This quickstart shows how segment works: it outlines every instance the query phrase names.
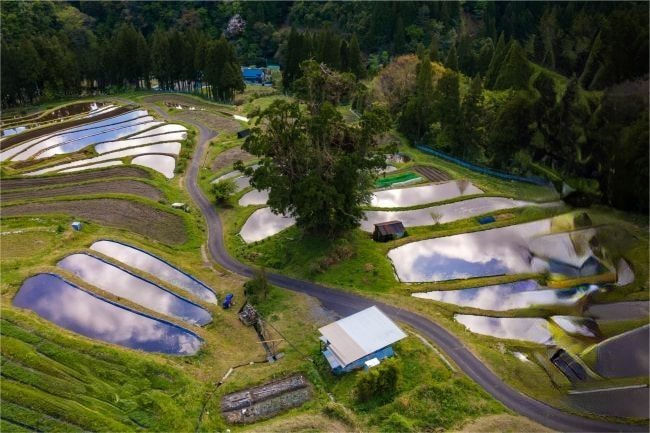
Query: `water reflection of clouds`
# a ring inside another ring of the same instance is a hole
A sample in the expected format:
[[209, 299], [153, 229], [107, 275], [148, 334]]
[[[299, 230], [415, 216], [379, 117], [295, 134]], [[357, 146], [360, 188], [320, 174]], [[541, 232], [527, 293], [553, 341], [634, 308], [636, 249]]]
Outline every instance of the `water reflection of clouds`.
[[287, 216], [275, 214], [267, 207], [255, 211], [247, 220], [240, 232], [241, 238], [247, 243], [258, 241], [278, 233], [283, 230], [295, 224], [295, 219]]
[[406, 207], [446, 200], [461, 196], [468, 195], [481, 194], [484, 192], [468, 181], [452, 181], [439, 184], [429, 184], [421, 186], [404, 188], [398, 188], [374, 192], [370, 204], [374, 207]]
[[191, 323], [203, 325], [212, 321], [209, 313], [198, 306], [176, 296], [151, 283], [133, 275], [119, 268], [86, 254], [73, 254], [60, 261], [57, 266], [73, 273], [86, 282], [108, 292], [139, 304], [157, 312], [173, 316]]
[[575, 289], [568, 291], [549, 289], [543, 289], [533, 280], [525, 280], [521, 281], [466, 289], [441, 291], [435, 291], [413, 294], [414, 297], [433, 300], [465, 307], [496, 311], [504, 311], [513, 309], [526, 308], [534, 306], [547, 306], [572, 305], [599, 288], [595, 286], [591, 286], [585, 290]]
[[44, 318], [70, 330], [88, 337], [141, 350], [177, 354], [193, 354], [199, 349], [201, 342], [199, 338], [179, 327], [147, 317], [109, 303], [71, 285], [58, 277], [48, 274], [40, 274], [25, 280], [14, 300], [14, 305], [32, 310]]
[[112, 241], [107, 240], [94, 242], [90, 247], [92, 249], [129, 265], [132, 267], [153, 275], [161, 280], [179, 287], [192, 293], [204, 300], [212, 303], [216, 303], [216, 296], [210, 289], [198, 282], [161, 260], [149, 254], [132, 247]]
[[520, 340], [549, 345], [553, 344], [552, 336], [548, 329], [548, 324], [545, 319], [535, 318], [501, 318], [482, 316], [456, 314], [454, 318], [472, 332], [483, 335], [486, 335], [498, 338]]
[[392, 261], [399, 279], [404, 282], [440, 281], [464, 275], [471, 276], [487, 276], [508, 273], [530, 272], [533, 264], [532, 256], [528, 248], [528, 239], [532, 236], [550, 231], [550, 219], [523, 224], [476, 232], [431, 239], [409, 243], [389, 251], [388, 256]]

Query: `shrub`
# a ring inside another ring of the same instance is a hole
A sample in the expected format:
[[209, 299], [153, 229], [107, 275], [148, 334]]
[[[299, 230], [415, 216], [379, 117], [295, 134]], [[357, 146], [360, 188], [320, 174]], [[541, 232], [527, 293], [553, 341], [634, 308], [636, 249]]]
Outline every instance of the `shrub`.
[[347, 408], [339, 403], [333, 402], [329, 402], [323, 409], [323, 414], [332, 419], [340, 421], [347, 425], [351, 427], [356, 427], [356, 421], [352, 412]]
[[381, 431], [387, 433], [392, 432], [398, 432], [405, 433], [414, 431], [414, 428], [411, 422], [406, 418], [397, 412], [393, 412], [386, 420], [382, 425]]
[[386, 359], [379, 365], [359, 374], [356, 386], [356, 396], [358, 401], [362, 402], [366, 402], [373, 399], [386, 400], [393, 397], [397, 390], [397, 386], [400, 374], [398, 365], [396, 359]]
[[244, 293], [248, 299], [250, 303], [254, 305], [266, 300], [269, 294], [270, 288], [266, 277], [265, 270], [261, 269], [262, 270], [257, 271], [254, 278], [248, 281], [244, 285]]
[[231, 179], [227, 179], [213, 184], [211, 190], [216, 203], [222, 204], [228, 201], [230, 197], [236, 190], [236, 185]]

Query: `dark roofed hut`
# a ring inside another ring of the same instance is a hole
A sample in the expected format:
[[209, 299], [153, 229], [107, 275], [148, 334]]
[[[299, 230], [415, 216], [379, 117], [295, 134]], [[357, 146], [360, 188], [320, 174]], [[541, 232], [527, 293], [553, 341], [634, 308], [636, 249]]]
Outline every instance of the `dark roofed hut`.
[[237, 132], [237, 136], [239, 139], [247, 137], [250, 135], [250, 129], [244, 129]]
[[385, 242], [403, 237], [406, 233], [405, 228], [401, 221], [389, 221], [386, 222], [374, 224], [375, 228], [373, 234], [373, 240], [380, 242]]

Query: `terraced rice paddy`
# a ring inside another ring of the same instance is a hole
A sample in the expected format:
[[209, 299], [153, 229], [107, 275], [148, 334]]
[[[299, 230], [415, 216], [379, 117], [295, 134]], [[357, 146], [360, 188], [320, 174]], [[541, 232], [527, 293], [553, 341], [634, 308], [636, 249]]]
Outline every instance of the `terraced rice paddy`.
[[58, 185], [36, 189], [27, 189], [7, 191], [3, 188], [0, 193], [0, 197], [4, 203], [20, 200], [35, 199], [43, 199], [52, 197], [69, 196], [80, 196], [92, 194], [129, 194], [151, 199], [156, 201], [164, 197], [159, 189], [147, 183], [141, 181], [126, 179], [108, 179], [100, 181], [82, 184], [70, 185]]
[[2, 189], [5, 193], [10, 190], [25, 188], [31, 188], [45, 186], [51, 186], [63, 184], [76, 183], [84, 182], [101, 178], [105, 179], [119, 177], [130, 177], [147, 179], [151, 178], [150, 172], [137, 167], [128, 167], [117, 167], [104, 169], [99, 171], [74, 174], [60, 174], [52, 175], [36, 178], [6, 178], [2, 179]]
[[[589, 258], [594, 259], [590, 249], [577, 250], [571, 241], [573, 233], [552, 234], [552, 241], [562, 240], [562, 244], [548, 243], [544, 235], [550, 235], [552, 220], [546, 219], [528, 223], [482, 231], [461, 234], [409, 243], [389, 251], [388, 256], [392, 261], [399, 279], [403, 282], [416, 282], [439, 281], [519, 273], [572, 270], [574, 264], [585, 264]], [[602, 269], [596, 260], [593, 266], [589, 262], [583, 270], [590, 276]]]
[[239, 233], [243, 240], [247, 243], [255, 242], [261, 240], [278, 233], [283, 230], [295, 224], [295, 219], [281, 215], [274, 214], [270, 208], [267, 207], [257, 210], [249, 217]]
[[131, 163], [137, 165], [148, 167], [159, 172], [169, 179], [174, 178], [175, 160], [173, 157], [165, 155], [139, 155], [132, 159]]
[[212, 319], [209, 313], [198, 305], [124, 269], [93, 256], [86, 254], [73, 254], [66, 257], [57, 264], [58, 267], [72, 273], [87, 283], [112, 294], [131, 301], [159, 313], [171, 316], [192, 324], [204, 325], [209, 323]]
[[366, 219], [361, 221], [361, 229], [367, 232], [372, 232], [374, 229], [374, 224], [390, 221], [397, 220], [401, 221], [405, 227], [413, 227], [447, 223], [461, 219], [468, 218], [495, 211], [505, 209], [512, 209], [520, 207], [537, 205], [536, 203], [516, 200], [500, 197], [480, 197], [446, 204], [411, 210], [399, 211], [379, 211], [369, 210], [365, 212]]
[[548, 324], [546, 320], [537, 318], [505, 318], [457, 314], [453, 318], [463, 325], [471, 332], [492, 337], [504, 339], [510, 339], [533, 342], [539, 344], [550, 345], [554, 344], [552, 336], [548, 328]]
[[125, 229], [157, 241], [170, 244], [181, 244], [187, 241], [187, 235], [185, 223], [182, 217], [173, 213], [165, 211], [134, 201], [121, 199], [103, 198], [99, 199], [66, 200], [51, 202], [41, 202], [4, 206], [2, 210], [3, 217], [34, 215], [65, 214], [117, 229]]
[[40, 274], [26, 279], [12, 302], [16, 307], [30, 309], [42, 317], [64, 328], [87, 337], [145, 351], [184, 355], [191, 355], [198, 351], [202, 342], [197, 335], [176, 325], [144, 315], [102, 298], [78, 287], [53, 274]]
[[150, 274], [163, 281], [187, 291], [207, 302], [216, 303], [217, 299], [214, 291], [201, 282], [161, 259], [151, 254], [137, 248], [128, 245], [113, 241], [104, 240], [93, 243], [90, 247], [90, 249], [101, 253], [116, 260], [123, 262], [134, 268]]
[[269, 190], [263, 190], [262, 191], [256, 190], [252, 190], [242, 196], [238, 202], [239, 206], [259, 205], [266, 204], [268, 200], [269, 196]]
[[536, 307], [571, 306], [598, 290], [598, 286], [593, 285], [561, 290], [544, 288], [534, 280], [523, 280], [516, 282], [456, 290], [432, 291], [412, 294], [414, 297], [447, 303], [459, 306], [494, 311], [503, 311]]
[[403, 188], [399, 188], [375, 192], [371, 200], [371, 207], [387, 208], [410, 207], [447, 200], [463, 196], [481, 194], [484, 192], [468, 181], [452, 181], [439, 184], [429, 184], [421, 186]]

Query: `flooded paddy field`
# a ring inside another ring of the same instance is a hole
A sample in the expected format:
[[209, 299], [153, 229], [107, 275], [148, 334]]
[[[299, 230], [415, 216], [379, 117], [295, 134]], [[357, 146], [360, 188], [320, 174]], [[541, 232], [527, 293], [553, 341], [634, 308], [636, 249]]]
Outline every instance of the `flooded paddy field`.
[[267, 207], [257, 210], [249, 217], [239, 233], [243, 240], [247, 243], [255, 242], [261, 240], [278, 233], [283, 230], [295, 224], [295, 219], [282, 215], [274, 214], [270, 208]]
[[192, 355], [198, 351], [202, 343], [200, 338], [195, 334], [174, 324], [150, 317], [104, 299], [78, 287], [53, 274], [39, 274], [26, 280], [14, 298], [13, 303], [16, 307], [30, 309], [42, 317], [64, 328], [87, 337], [145, 351], [184, 355]]
[[41, 187], [83, 182], [100, 178], [132, 177], [135, 178], [150, 179], [152, 175], [147, 171], [137, 167], [130, 167], [114, 167], [96, 171], [91, 173], [65, 174], [59, 174], [36, 178], [10, 178], [2, 179], [2, 187], [3, 191], [7, 191], [17, 189]]
[[238, 203], [239, 206], [260, 205], [266, 204], [268, 200], [269, 196], [269, 190], [263, 190], [261, 191], [257, 190], [252, 190], [243, 195], [239, 200]]
[[101, 259], [87, 254], [72, 254], [57, 263], [58, 267], [72, 273], [84, 281], [105, 291], [143, 306], [159, 313], [175, 317], [186, 322], [203, 326], [212, 320], [211, 315], [205, 310], [196, 304], [173, 293], [149, 281]]
[[183, 218], [178, 215], [134, 201], [129, 200], [104, 198], [100, 199], [65, 200], [60, 201], [31, 203], [15, 205], [2, 206], [3, 217], [16, 216], [59, 214], [66, 214], [118, 229], [125, 229], [161, 242], [174, 245], [183, 243], [187, 241], [187, 230]]
[[517, 282], [455, 290], [449, 290], [414, 293], [413, 297], [432, 300], [459, 306], [494, 311], [503, 311], [536, 307], [557, 307], [572, 306], [599, 289], [597, 285], [583, 286], [567, 289], [551, 289], [540, 286], [535, 280], [523, 280]]
[[536, 343], [546, 345], [550, 345], [554, 344], [553, 338], [548, 328], [548, 323], [545, 319], [537, 318], [506, 318], [457, 314], [453, 318], [463, 325], [471, 332], [497, 338], [518, 340]]
[[451, 181], [446, 183], [436, 184], [429, 184], [421, 186], [391, 189], [375, 192], [371, 199], [371, 207], [387, 208], [410, 207], [447, 200], [462, 196], [480, 194], [484, 192], [468, 181]]
[[125, 244], [113, 241], [105, 240], [94, 242], [90, 247], [91, 250], [97, 251], [109, 257], [127, 264], [132, 267], [152, 275], [159, 279], [189, 292], [206, 302], [217, 303], [215, 292], [203, 283], [161, 259], [147, 252]]

